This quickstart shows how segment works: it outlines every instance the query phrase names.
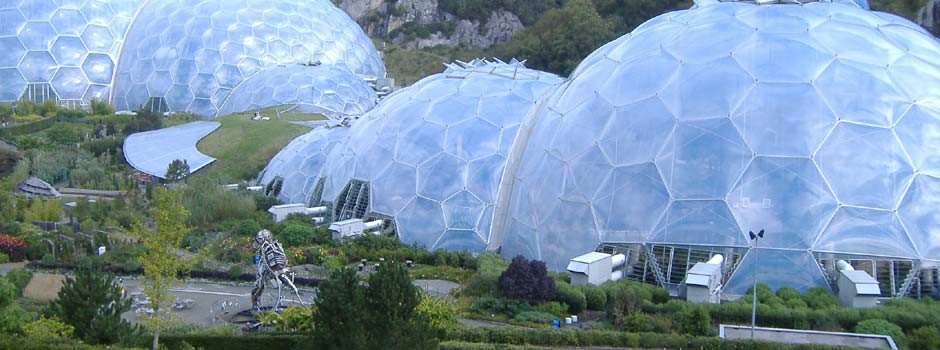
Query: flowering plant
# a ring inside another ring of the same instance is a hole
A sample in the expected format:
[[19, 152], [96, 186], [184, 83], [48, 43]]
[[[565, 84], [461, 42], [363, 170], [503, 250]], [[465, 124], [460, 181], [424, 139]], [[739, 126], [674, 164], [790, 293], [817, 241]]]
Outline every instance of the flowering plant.
[[0, 252], [7, 254], [12, 261], [20, 261], [25, 258], [27, 245], [24, 239], [4, 234], [0, 234]]

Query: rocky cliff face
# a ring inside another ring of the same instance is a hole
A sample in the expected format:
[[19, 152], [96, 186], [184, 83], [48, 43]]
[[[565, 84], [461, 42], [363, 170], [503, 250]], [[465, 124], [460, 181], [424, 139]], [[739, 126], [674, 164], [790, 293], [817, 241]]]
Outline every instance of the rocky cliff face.
[[[360, 24], [369, 35], [375, 37], [387, 37], [392, 42], [407, 48], [417, 49], [439, 45], [485, 48], [510, 39], [513, 35], [524, 27], [517, 15], [501, 9], [492, 12], [484, 23], [459, 18], [438, 8], [438, 0], [342, 0], [337, 4]], [[450, 23], [454, 26], [447, 31], [437, 28], [439, 23]], [[403, 30], [407, 26], [412, 30], [422, 32], [417, 35]]]
[[924, 27], [935, 35], [940, 35], [940, 0], [929, 0], [918, 12], [916, 22]]

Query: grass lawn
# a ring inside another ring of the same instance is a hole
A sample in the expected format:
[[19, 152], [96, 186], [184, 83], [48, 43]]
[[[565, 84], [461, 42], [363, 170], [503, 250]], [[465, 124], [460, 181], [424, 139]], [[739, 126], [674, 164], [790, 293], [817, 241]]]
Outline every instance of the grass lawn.
[[261, 111], [261, 115], [272, 117], [267, 121], [251, 121], [252, 112], [235, 114], [214, 119], [222, 124], [220, 128], [198, 142], [197, 147], [201, 152], [216, 158], [215, 162], [208, 167], [194, 174], [194, 176], [205, 176], [216, 175], [229, 180], [246, 180], [254, 178], [270, 159], [288, 143], [296, 137], [308, 131], [308, 127], [292, 124], [291, 121], [302, 121], [324, 119], [319, 115], [292, 113], [281, 113], [281, 119], [276, 118], [275, 108], [269, 108]]

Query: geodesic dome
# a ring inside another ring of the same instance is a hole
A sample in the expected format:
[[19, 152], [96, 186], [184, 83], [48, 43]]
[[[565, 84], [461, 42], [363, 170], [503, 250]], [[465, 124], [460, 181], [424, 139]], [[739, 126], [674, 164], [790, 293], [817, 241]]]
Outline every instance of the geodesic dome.
[[[514, 179], [506, 222], [493, 226], [504, 256], [523, 255], [544, 260], [554, 269], [563, 269], [568, 260], [608, 242], [738, 248], [746, 252], [724, 289], [738, 295], [749, 287], [757, 267], [761, 268], [760, 280], [775, 288], [788, 285], [800, 289], [828, 285], [816, 257], [821, 254], [909, 259], [918, 264], [940, 260], [940, 156], [940, 44], [914, 24], [890, 15], [864, 10], [851, 2], [761, 5], [741, 2], [703, 2], [693, 9], [658, 16], [585, 58], [568, 82], [556, 90], [540, 111]], [[766, 230], [766, 237], [751, 241], [745, 232]]]
[[281, 182], [281, 187], [275, 197], [285, 203], [304, 203], [310, 205], [319, 205], [319, 197], [311, 204], [311, 198], [316, 190], [322, 192], [323, 185], [320, 180], [323, 173], [327, 156], [333, 148], [343, 141], [348, 134], [349, 127], [337, 127], [333, 128], [319, 127], [294, 139], [277, 154], [268, 164], [262, 173], [260, 184], [269, 185], [277, 181]]
[[[399, 237], [408, 244], [416, 242], [432, 249], [441, 248], [482, 252], [489, 240], [489, 229], [503, 169], [521, 123], [539, 96], [562, 81], [557, 76], [525, 68], [520, 62], [476, 62], [450, 65], [445, 72], [428, 77], [388, 97], [351, 126], [348, 137], [331, 150], [320, 178], [308, 177], [305, 185], [292, 188], [313, 188], [322, 179], [323, 186], [314, 199], [298, 198], [298, 202], [327, 202], [333, 209], [333, 220], [338, 221], [354, 217], [379, 217], [393, 222]], [[282, 195], [292, 199], [297, 193], [285, 191], [291, 177], [285, 177]], [[293, 169], [311, 169], [293, 161]], [[289, 174], [297, 170], [281, 171], [280, 174]]]
[[52, 0], [35, 0], [15, 1], [0, 1], [0, 83], [0, 101], [14, 101], [24, 98], [39, 100], [56, 99], [80, 105], [93, 99], [107, 100], [110, 96], [113, 72], [120, 52], [122, 40], [142, 0], [92, 0], [57, 3]]
[[263, 70], [248, 79], [232, 92], [217, 114], [221, 116], [242, 111], [262, 109], [273, 106], [290, 105], [292, 111], [307, 113], [315, 113], [333, 116], [358, 116], [373, 108], [378, 98], [375, 91], [365, 81], [354, 74], [338, 66], [307, 66], [296, 64], [269, 68]]
[[354, 73], [382, 77], [385, 71], [379, 55], [371, 41], [350, 17], [327, 0], [286, 0], [273, 2], [260, 0], [163, 0], [149, 2], [143, 9], [129, 32], [117, 69], [114, 102], [118, 109], [135, 109], [154, 98], [163, 98], [171, 111], [190, 111], [205, 116], [214, 116], [234, 89], [261, 69], [278, 65], [308, 62], [340, 66]]

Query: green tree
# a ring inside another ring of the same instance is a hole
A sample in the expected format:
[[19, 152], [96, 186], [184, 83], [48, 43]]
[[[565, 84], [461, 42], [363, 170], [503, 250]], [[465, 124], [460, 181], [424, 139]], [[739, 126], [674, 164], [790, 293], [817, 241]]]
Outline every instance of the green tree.
[[681, 333], [697, 336], [707, 336], [711, 334], [711, 319], [708, 311], [704, 306], [695, 304], [688, 304], [683, 309], [676, 313], [675, 320]]
[[121, 318], [121, 314], [129, 310], [131, 306], [130, 300], [123, 297], [123, 289], [114, 282], [114, 276], [103, 272], [87, 263], [76, 269], [74, 277], [66, 280], [56, 299], [49, 306], [46, 313], [63, 321], [74, 328], [77, 337], [87, 342], [95, 344], [112, 344], [128, 335], [132, 330], [131, 325]]
[[0, 309], [3, 309], [10, 305], [18, 296], [16, 291], [16, 287], [10, 282], [6, 278], [0, 277]]
[[392, 262], [381, 266], [378, 272], [371, 275], [368, 280], [368, 287], [365, 292], [366, 308], [370, 314], [366, 322], [372, 349], [437, 349], [437, 339], [432, 335], [433, 331], [428, 320], [419, 316], [417, 309], [421, 299], [420, 290], [413, 285], [407, 268], [402, 263]]
[[165, 176], [167, 180], [174, 182], [181, 180], [189, 176], [190, 172], [190, 168], [186, 160], [175, 159], [168, 166]]
[[150, 212], [155, 224], [156, 228], [152, 230], [139, 223], [135, 224], [130, 232], [132, 236], [136, 237], [147, 251], [137, 259], [144, 269], [144, 292], [148, 297], [154, 310], [154, 315], [144, 322], [153, 333], [153, 350], [158, 350], [160, 333], [172, 326], [167, 313], [163, 308], [164, 303], [168, 301], [168, 289], [179, 282], [177, 277], [186, 270], [185, 261], [178, 255], [183, 239], [191, 229], [185, 223], [189, 213], [182, 203], [182, 191], [162, 188], [156, 188], [153, 192], [153, 205]]
[[910, 336], [908, 345], [911, 350], [931, 350], [940, 349], [940, 333], [936, 327], [932, 326], [926, 326], [915, 329]]
[[900, 326], [883, 319], [868, 319], [858, 323], [855, 328], [855, 333], [862, 334], [874, 334], [891, 336], [900, 348], [905, 348], [906, 339], [903, 331]]
[[366, 315], [364, 290], [359, 285], [359, 280], [354, 271], [348, 268], [335, 270], [329, 279], [321, 283], [318, 288], [317, 299], [318, 310], [313, 317], [315, 327], [313, 334], [317, 349], [348, 349], [353, 350], [368, 349], [369, 342], [365, 322]]
[[639, 283], [622, 281], [620, 282], [610, 282], [606, 283], [601, 287], [605, 290], [607, 299], [607, 316], [611, 323], [618, 329], [622, 328], [627, 317], [637, 312], [639, 312], [644, 302], [652, 299], [652, 293], [649, 288]]
[[529, 66], [568, 76], [585, 56], [615, 37], [614, 26], [612, 22], [602, 17], [590, 0], [570, 0], [562, 8], [549, 10], [532, 26], [521, 31], [510, 41], [496, 48], [497, 53], [502, 56], [526, 58]]

